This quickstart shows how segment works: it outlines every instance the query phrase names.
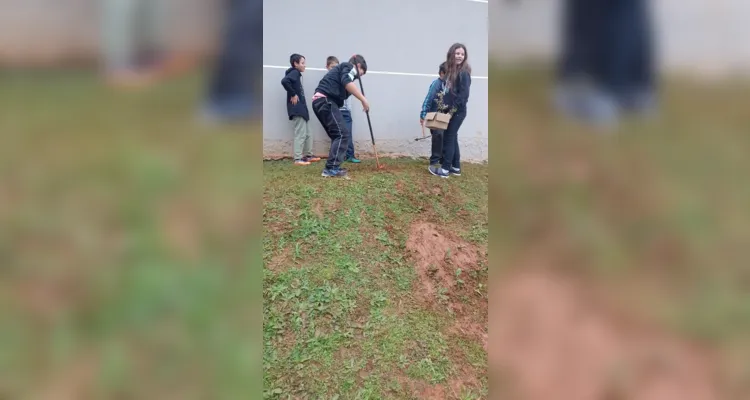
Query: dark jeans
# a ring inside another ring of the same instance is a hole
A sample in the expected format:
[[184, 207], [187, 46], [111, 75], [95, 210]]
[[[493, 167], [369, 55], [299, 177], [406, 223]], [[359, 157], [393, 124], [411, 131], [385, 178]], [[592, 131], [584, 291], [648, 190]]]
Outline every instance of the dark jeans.
[[[353, 134], [352, 124], [351, 111], [349, 110], [340, 110], [345, 123], [350, 133]], [[348, 145], [345, 159], [349, 159], [354, 158], [354, 151], [353, 136], [349, 141]]]
[[432, 143], [431, 148], [430, 165], [442, 165], [443, 161], [443, 130], [438, 130], [430, 129], [431, 135], [432, 135], [431, 140]]
[[653, 91], [655, 83], [655, 65], [653, 53], [653, 35], [648, 0], [567, 0], [563, 17], [563, 43], [558, 66], [558, 78], [563, 81], [581, 76], [587, 76], [605, 90], [618, 96], [626, 95], [633, 90]]
[[254, 116], [262, 116], [262, 102], [261, 98], [262, 90], [263, 18], [263, 0], [229, 0], [221, 52], [216, 62], [207, 95], [207, 107], [209, 111], [222, 117], [242, 119]]
[[460, 151], [458, 141], [458, 132], [466, 116], [466, 110], [461, 110], [454, 114], [451, 119], [447, 128], [443, 134], [443, 159], [442, 168], [449, 171], [453, 168], [460, 169]]
[[323, 126], [327, 134], [331, 140], [331, 145], [328, 158], [326, 162], [326, 169], [333, 169], [338, 168], [345, 159], [347, 147], [351, 139], [351, 134], [338, 107], [326, 98], [320, 98], [312, 102], [312, 108], [314, 113]]
[[654, 68], [652, 34], [647, 0], [613, 0], [605, 2], [609, 7], [607, 17], [608, 24], [604, 26], [604, 36], [610, 45], [609, 56], [602, 68], [601, 74], [603, 86], [619, 97], [626, 96], [635, 90], [652, 90], [654, 83]]

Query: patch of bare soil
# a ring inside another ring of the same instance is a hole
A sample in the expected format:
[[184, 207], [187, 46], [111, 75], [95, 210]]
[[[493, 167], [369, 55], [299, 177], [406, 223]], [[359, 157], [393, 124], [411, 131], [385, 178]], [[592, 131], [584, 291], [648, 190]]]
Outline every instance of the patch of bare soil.
[[450, 333], [456, 334], [460, 336], [476, 340], [481, 343], [486, 352], [488, 350], [489, 338], [486, 321], [485, 319], [482, 323], [476, 321], [476, 316], [473, 317], [464, 317], [457, 319], [455, 323], [452, 327]]
[[274, 272], [282, 271], [292, 266], [294, 263], [292, 259], [292, 250], [291, 246], [288, 246], [280, 252], [272, 257], [270, 261], [264, 264], [264, 268]]
[[320, 201], [316, 201], [312, 208], [313, 213], [320, 219], [321, 219], [325, 216], [324, 215], [321, 203]]
[[415, 261], [417, 274], [419, 282], [423, 289], [422, 294], [427, 300], [433, 300], [440, 295], [448, 295], [457, 283], [458, 269], [463, 273], [477, 270], [479, 266], [479, 258], [480, 254], [476, 246], [450, 234], [441, 232], [435, 224], [427, 223], [417, 223], [412, 226], [406, 245], [407, 250]]
[[466, 388], [479, 386], [479, 379], [473, 371], [466, 371], [466, 373], [461, 373], [459, 377], [452, 379], [447, 384], [432, 384], [404, 377], [398, 377], [397, 380], [402, 388], [406, 389], [414, 398], [430, 400], [460, 399], [462, 394]]
[[[450, 336], [458, 337], [480, 343], [487, 349], [487, 301], [485, 297], [477, 294], [476, 290], [479, 284], [487, 284], [478, 280], [480, 275], [475, 274], [486, 260], [486, 251], [431, 223], [421, 222], [412, 225], [406, 245], [409, 255], [414, 261], [418, 286], [415, 291], [427, 307], [439, 310], [449, 310], [452, 314], [455, 322], [445, 333]], [[456, 354], [455, 365], [465, 365], [445, 384], [429, 385], [423, 382], [418, 382], [407, 379], [403, 384], [416, 397], [422, 399], [458, 399], [464, 389], [479, 387], [479, 379], [485, 372], [468, 365], [461, 355]]]
[[16, 278], [10, 287], [10, 299], [14, 307], [23, 311], [26, 315], [44, 326], [48, 326], [64, 315], [85, 306], [91, 300], [91, 292], [86, 285], [86, 280], [82, 276], [83, 272], [76, 271], [69, 273], [60, 273], [34, 274]]
[[98, 360], [91, 356], [86, 356], [70, 364], [53, 376], [39, 387], [38, 392], [32, 398], [43, 400], [70, 400], [92, 398], [92, 391], [95, 381], [99, 365]]
[[445, 385], [437, 384], [430, 384], [405, 377], [398, 377], [397, 380], [402, 388], [403, 388], [415, 398], [422, 399], [447, 399], [449, 392]]
[[715, 365], [710, 354], [703, 349], [659, 330], [625, 322], [623, 318], [604, 308], [603, 303], [586, 294], [593, 292], [576, 281], [564, 278], [547, 271], [530, 269], [491, 285], [492, 314], [490, 320], [491, 338], [489, 360], [494, 393], [502, 397], [523, 400], [709, 400], [720, 399]]
[[399, 193], [403, 193], [404, 191], [404, 186], [402, 181], [401, 180], [397, 180], [395, 186], [397, 192]]

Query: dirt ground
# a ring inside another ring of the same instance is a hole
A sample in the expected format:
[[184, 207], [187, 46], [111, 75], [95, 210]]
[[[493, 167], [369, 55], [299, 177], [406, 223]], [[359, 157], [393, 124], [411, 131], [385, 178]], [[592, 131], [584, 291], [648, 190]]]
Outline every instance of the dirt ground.
[[[489, 353], [491, 389], [494, 398], [525, 400], [721, 400], [715, 365], [708, 351], [653, 327], [632, 322], [609, 308], [579, 281], [541, 268], [532, 268], [506, 276], [491, 287], [489, 316], [490, 342], [486, 322], [489, 302], [470, 296], [471, 288], [480, 282], [473, 281], [471, 271], [476, 271], [486, 253], [476, 246], [452, 235], [434, 224], [421, 222], [413, 224], [406, 247], [414, 261], [420, 289], [418, 295], [427, 307], [447, 307], [454, 314], [456, 323], [445, 334], [481, 342]], [[413, 392], [418, 398], [437, 399], [459, 398], [462, 389], [476, 384], [478, 377], [468, 372], [462, 379], [442, 385], [412, 385]]]
[[531, 269], [507, 277], [491, 286], [490, 297], [492, 304], [490, 319], [491, 338], [489, 360], [493, 394], [499, 398], [526, 400], [627, 400], [708, 400], [721, 399], [718, 388], [717, 376], [711, 356], [701, 348], [651, 327], [636, 326], [620, 319], [576, 281], [542, 269]]
[[[479, 343], [486, 349], [488, 344], [487, 323], [487, 299], [476, 295], [474, 291], [478, 284], [484, 284], [476, 273], [486, 264], [487, 253], [474, 244], [464, 241], [432, 223], [419, 222], [412, 225], [406, 245], [407, 250], [414, 261], [418, 284], [417, 293], [426, 308], [449, 310], [455, 320], [454, 324], [444, 332], [446, 336]], [[408, 383], [405, 385], [410, 387], [414, 396], [421, 399], [458, 399], [464, 390], [479, 387], [480, 377], [474, 368], [464, 368], [458, 378], [444, 384], [429, 385]], [[466, 363], [456, 360], [457, 365]]]

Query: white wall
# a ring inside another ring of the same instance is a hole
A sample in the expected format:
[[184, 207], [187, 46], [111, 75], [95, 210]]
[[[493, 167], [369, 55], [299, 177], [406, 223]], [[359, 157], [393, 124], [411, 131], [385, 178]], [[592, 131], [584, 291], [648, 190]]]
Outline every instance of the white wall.
[[[291, 155], [293, 139], [292, 127], [286, 112], [286, 95], [280, 83], [290, 55], [295, 52], [306, 56], [308, 69], [303, 79], [311, 117], [309, 124], [315, 139], [315, 153], [327, 154], [330, 141], [311, 109], [310, 100], [323, 72], [326, 56], [333, 55], [344, 61], [355, 53], [363, 53], [368, 63], [368, 73], [363, 79], [365, 92], [371, 105], [372, 125], [379, 153], [429, 156], [429, 141], [414, 142], [421, 133], [418, 118], [422, 102], [430, 83], [436, 78], [439, 64], [445, 60], [448, 48], [455, 42], [463, 42], [467, 47], [474, 75], [467, 117], [459, 133], [463, 160], [483, 161], [487, 159], [487, 145], [488, 5], [482, 2], [463, 0], [313, 0], [265, 0], [264, 5], [264, 149], [265, 155]], [[357, 154], [371, 152], [372, 146], [366, 118], [357, 101], [353, 98], [353, 135]], [[290, 33], [289, 20], [304, 27], [300, 33]]]

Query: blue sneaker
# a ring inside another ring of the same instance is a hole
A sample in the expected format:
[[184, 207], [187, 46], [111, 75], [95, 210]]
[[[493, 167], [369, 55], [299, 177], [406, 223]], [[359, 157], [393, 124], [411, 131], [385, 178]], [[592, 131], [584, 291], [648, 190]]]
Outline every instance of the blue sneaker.
[[582, 111], [581, 115], [584, 121], [591, 123], [598, 126], [612, 126], [618, 123], [618, 105], [614, 97], [600, 90], [593, 90], [582, 99]]
[[609, 126], [616, 124], [618, 120], [618, 105], [613, 96], [588, 82], [578, 82], [572, 81], [562, 83], [558, 85], [554, 92], [553, 97], [555, 107], [560, 112], [567, 117], [596, 125]]
[[458, 176], [461, 176], [461, 172], [459, 168], [451, 168], [450, 173], [449, 171], [450, 175]]
[[336, 169], [324, 169], [321, 176], [326, 177], [347, 177], [347, 171], [343, 169], [338, 168]]
[[434, 175], [443, 178], [447, 178], [449, 177], [449, 173], [438, 166], [429, 166], [428, 169], [429, 172]]

